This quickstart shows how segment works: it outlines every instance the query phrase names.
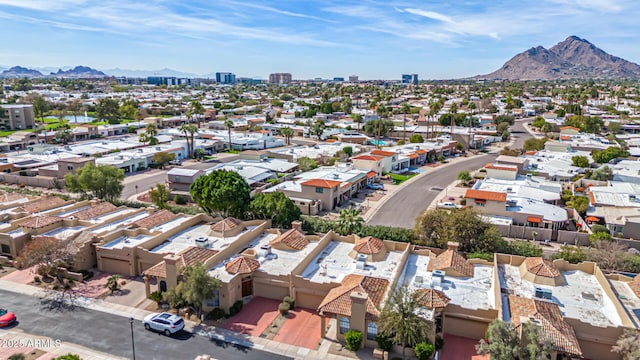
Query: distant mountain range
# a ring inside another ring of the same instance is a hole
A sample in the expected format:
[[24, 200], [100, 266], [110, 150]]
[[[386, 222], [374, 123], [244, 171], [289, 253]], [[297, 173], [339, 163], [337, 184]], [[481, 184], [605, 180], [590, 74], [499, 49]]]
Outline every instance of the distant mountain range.
[[114, 76], [117, 77], [134, 77], [145, 78], [149, 76], [166, 76], [184, 78], [215, 78], [215, 73], [202, 75], [165, 68], [157, 70], [133, 70], [116, 68], [101, 71], [85, 66], [54, 68], [50, 67], [32, 68], [28, 68], [20, 66], [9, 67], [0, 65], [0, 78], [15, 78], [19, 77], [38, 78], [50, 77], [73, 78], [97, 78]]
[[477, 76], [473, 79], [536, 80], [572, 79], [603, 78], [611, 79], [620, 78], [640, 78], [640, 65], [609, 54], [588, 41], [575, 36], [570, 37], [548, 49], [541, 46], [535, 47], [516, 55], [508, 61], [498, 70], [489, 74]]

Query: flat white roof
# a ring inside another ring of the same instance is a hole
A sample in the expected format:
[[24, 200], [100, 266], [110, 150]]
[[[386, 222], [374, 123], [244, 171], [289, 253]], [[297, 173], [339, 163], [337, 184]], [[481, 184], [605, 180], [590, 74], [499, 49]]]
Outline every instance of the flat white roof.
[[398, 270], [398, 266], [402, 256], [402, 252], [398, 251], [388, 251], [387, 255], [383, 261], [367, 261], [364, 269], [356, 269], [356, 259], [348, 255], [353, 248], [354, 244], [340, 241], [330, 241], [320, 254], [316, 256], [306, 268], [302, 272], [302, 277], [312, 282], [319, 283], [340, 283], [347, 274], [356, 274], [387, 279], [391, 281]]
[[208, 240], [208, 244], [207, 248], [219, 251], [225, 248], [237, 240], [241, 236], [247, 232], [255, 228], [255, 226], [249, 226], [236, 236], [223, 238], [209, 235], [210, 224], [200, 224], [188, 228], [168, 238], [166, 241], [151, 249], [150, 252], [159, 253], [177, 253], [191, 246], [197, 246], [194, 239], [201, 237], [206, 237]]
[[521, 278], [519, 268], [508, 264], [499, 264], [498, 268], [501, 288], [513, 291], [514, 295], [534, 299], [535, 287], [552, 290], [552, 301], [558, 305], [564, 316], [584, 321], [596, 326], [619, 326], [623, 323], [618, 315], [612, 300], [608, 297], [593, 275], [578, 270], [572, 271], [562, 271], [561, 275], [565, 281], [565, 285], [557, 286], [548, 286], [536, 284]]
[[121, 236], [101, 246], [101, 247], [106, 248], [120, 249], [125, 248], [130, 248], [138, 246], [142, 243], [152, 238], [152, 236], [143, 234], [139, 234], [139, 235], [132, 237], [125, 236]]
[[627, 282], [616, 280], [609, 280], [612, 287], [618, 298], [629, 315], [629, 316], [636, 327], [640, 327], [640, 298], [632, 291]]
[[149, 213], [145, 211], [140, 212], [140, 213], [121, 219], [117, 221], [106, 224], [92, 229], [91, 232], [95, 234], [107, 232], [111, 231], [121, 226], [125, 226], [136, 221], [149, 216]]
[[75, 234], [78, 232], [82, 231], [87, 228], [84, 226], [74, 226], [72, 227], [59, 227], [55, 229], [48, 232], [41, 234], [44, 236], [48, 236], [55, 237], [62, 240], [66, 239]]
[[[445, 276], [444, 280], [439, 287], [435, 286], [434, 288], [442, 291], [450, 298], [452, 303], [468, 309], [491, 309], [495, 308], [495, 303], [492, 292], [493, 266], [485, 265], [474, 265], [474, 277], [457, 277]], [[414, 291], [421, 288], [432, 288], [432, 272], [427, 270], [430, 258], [425, 255], [410, 254], [408, 258], [403, 272], [398, 282], [398, 286], [406, 285], [409, 289]]]
[[[260, 256], [256, 259], [260, 261], [260, 266], [259, 270], [273, 275], [290, 275], [293, 268], [294, 268], [307, 257], [312, 250], [318, 245], [318, 241], [311, 241], [303, 250], [282, 250], [271, 248], [271, 255]], [[254, 250], [257, 254], [261, 254], [260, 248], [267, 245], [279, 235], [275, 235], [273, 236], [265, 236], [253, 240], [248, 246]]]
[[526, 198], [511, 196], [507, 196], [507, 202], [512, 201], [516, 202], [516, 206], [507, 206], [506, 209], [512, 212], [530, 214], [539, 216], [548, 221], [559, 222], [568, 220], [568, 213], [564, 208], [543, 202], [543, 201]]

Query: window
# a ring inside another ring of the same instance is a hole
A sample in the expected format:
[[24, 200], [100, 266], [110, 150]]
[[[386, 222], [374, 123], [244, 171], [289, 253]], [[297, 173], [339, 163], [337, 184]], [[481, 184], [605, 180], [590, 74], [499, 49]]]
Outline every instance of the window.
[[67, 170], [72, 171], [70, 170], [74, 170], [73, 166], [71, 165], [67, 165]]
[[216, 290], [213, 298], [212, 299], [208, 299], [206, 302], [207, 307], [219, 307], [220, 305], [220, 301], [219, 290]]
[[320, 187], [316, 187], [315, 190], [316, 193], [323, 193], [323, 191], [324, 189]]
[[344, 334], [345, 333], [349, 330], [350, 326], [350, 319], [346, 317], [341, 317], [339, 321], [339, 330], [340, 334]]
[[1, 252], [4, 253], [8, 254], [11, 253], [11, 249], [9, 245], [3, 244], [1, 246]]
[[369, 322], [367, 326], [367, 339], [371, 340], [375, 340], [378, 333], [378, 331], [377, 324], [373, 322]]

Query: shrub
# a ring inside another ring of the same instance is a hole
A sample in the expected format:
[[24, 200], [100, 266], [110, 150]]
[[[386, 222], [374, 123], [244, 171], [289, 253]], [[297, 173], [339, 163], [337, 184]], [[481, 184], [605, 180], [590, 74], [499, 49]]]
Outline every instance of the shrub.
[[81, 357], [78, 355], [69, 353], [56, 358], [53, 360], [81, 360]]
[[494, 256], [493, 253], [474, 252], [472, 253], [468, 253], [467, 256], [468, 259], [476, 258], [481, 259], [488, 261], [492, 261], [494, 260]]
[[435, 349], [434, 345], [424, 342], [422, 342], [417, 344], [414, 348], [415, 354], [416, 352], [416, 357], [420, 360], [426, 360], [430, 359], [433, 354], [435, 350]]
[[444, 346], [444, 340], [442, 337], [438, 336], [436, 336], [435, 339], [435, 350], [439, 350], [443, 348]]
[[542, 247], [534, 243], [526, 241], [517, 240], [509, 243], [509, 250], [508, 248], [510, 254], [522, 256], [527, 257], [538, 257], [542, 256], [543, 252]]
[[286, 316], [288, 313], [290, 309], [290, 307], [289, 303], [285, 302], [283, 302], [279, 304], [278, 309], [280, 313], [282, 316]]
[[95, 274], [91, 271], [85, 270], [81, 270], [80, 273], [81, 273], [83, 277], [83, 281], [85, 281], [93, 277], [94, 275]]
[[150, 294], [148, 298], [153, 301], [159, 304], [163, 301], [163, 296], [161, 292], [159, 291], [155, 291], [151, 293]]
[[235, 307], [233, 306], [229, 308], [229, 315], [228, 313], [229, 317], [230, 317], [234, 316], [237, 312]]
[[218, 320], [224, 317], [225, 317], [225, 313], [223, 309], [219, 308], [215, 308], [213, 309], [207, 313], [206, 318], [206, 320]]
[[183, 205], [187, 204], [187, 202], [183, 196], [179, 194], [176, 194], [174, 198], [174, 202], [178, 205]]
[[595, 224], [591, 226], [591, 229], [593, 233], [604, 232], [608, 233], [610, 231], [604, 226], [599, 224]]
[[237, 300], [233, 305], [234, 310], [235, 308], [235, 313], [239, 313], [242, 309], [244, 304], [242, 300]]
[[33, 279], [34, 283], [40, 283], [41, 281], [40, 277], [36, 275]]
[[291, 310], [295, 308], [295, 300], [294, 298], [289, 296], [285, 296], [283, 300], [284, 303], [288, 303]]
[[359, 350], [363, 339], [363, 334], [359, 331], [354, 330], [350, 330], [345, 333], [345, 338], [348, 350], [356, 351]]
[[379, 335], [376, 335], [376, 342], [378, 343], [378, 347], [384, 351], [391, 351], [393, 344], [392, 340], [388, 337], [381, 334], [377, 334]]
[[25, 360], [26, 358], [26, 356], [22, 353], [15, 353], [10, 356], [9, 356], [8, 360]]

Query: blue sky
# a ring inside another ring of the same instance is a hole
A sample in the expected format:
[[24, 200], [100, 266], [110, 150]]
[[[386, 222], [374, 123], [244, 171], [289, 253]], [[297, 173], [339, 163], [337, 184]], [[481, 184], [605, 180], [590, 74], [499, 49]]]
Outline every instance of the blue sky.
[[482, 0], [444, 1], [418, 0], [395, 1], [351, 0], [322, 1], [288, 0], [267, 1], [253, 0], [100, 0], [0, 0], [0, 19], [2, 34], [0, 64], [36, 67], [86, 65], [100, 69], [120, 68], [152, 70], [166, 68], [201, 74], [230, 70], [238, 75], [265, 78], [272, 72], [291, 72], [295, 79], [357, 75], [362, 79], [398, 79], [402, 73], [418, 73], [421, 79], [448, 79], [488, 73], [498, 68], [513, 55], [536, 45], [549, 47], [571, 35], [585, 38], [608, 52], [635, 62], [640, 62], [640, 48], [638, 44], [640, 2], [636, 0]]

